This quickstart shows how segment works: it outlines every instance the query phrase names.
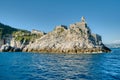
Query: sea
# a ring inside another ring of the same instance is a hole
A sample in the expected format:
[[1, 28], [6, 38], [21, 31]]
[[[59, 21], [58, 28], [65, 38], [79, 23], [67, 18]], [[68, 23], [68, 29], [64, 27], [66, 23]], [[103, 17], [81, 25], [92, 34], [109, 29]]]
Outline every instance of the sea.
[[120, 80], [120, 49], [115, 48], [117, 49], [112, 49], [112, 52], [110, 53], [91, 54], [59, 54], [41, 53], [33, 53], [15, 52], [4, 52], [0, 53], [0, 80]]

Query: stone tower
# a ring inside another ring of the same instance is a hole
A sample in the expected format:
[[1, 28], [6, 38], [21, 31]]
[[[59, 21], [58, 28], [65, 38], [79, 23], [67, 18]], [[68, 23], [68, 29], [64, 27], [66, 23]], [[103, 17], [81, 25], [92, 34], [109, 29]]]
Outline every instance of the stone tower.
[[81, 22], [85, 22], [85, 19], [83, 15], [81, 18]]

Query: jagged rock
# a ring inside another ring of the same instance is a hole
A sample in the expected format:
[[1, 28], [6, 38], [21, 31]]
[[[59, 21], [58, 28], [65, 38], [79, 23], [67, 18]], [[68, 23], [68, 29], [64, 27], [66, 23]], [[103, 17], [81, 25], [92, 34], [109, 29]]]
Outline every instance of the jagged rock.
[[20, 52], [23, 51], [19, 48], [14, 48], [13, 52]]
[[10, 46], [15, 47], [16, 47], [20, 48], [22, 44], [20, 41], [15, 40], [15, 38], [12, 38], [11, 43], [10, 41]]
[[11, 47], [10, 45], [6, 44], [7, 45], [2, 45], [0, 49], [1, 52], [18, 52], [22, 51], [22, 49], [15, 47]]
[[10, 41], [10, 46], [13, 47], [20, 48], [24, 48], [24, 46], [28, 44], [26, 41], [27, 40], [19, 41], [15, 40], [15, 38], [12, 38], [11, 43]]
[[31, 43], [24, 48], [23, 51], [30, 52], [43, 52], [60, 53], [84, 53], [103, 52], [110, 52], [110, 48], [109, 50], [107, 47], [106, 48], [102, 42], [101, 36], [100, 36], [96, 34], [91, 33], [91, 31], [89, 27], [88, 27], [84, 17], [82, 17], [81, 20], [81, 22], [78, 22], [70, 25], [70, 27], [68, 28], [65, 26], [64, 25], [58, 26], [53, 30], [55, 31], [50, 32], [47, 34], [38, 39], [36, 39], [36, 41], [32, 43]]
[[11, 46], [7, 44], [6, 45], [2, 45], [0, 49], [1, 52], [6, 52], [10, 50], [11, 48]]

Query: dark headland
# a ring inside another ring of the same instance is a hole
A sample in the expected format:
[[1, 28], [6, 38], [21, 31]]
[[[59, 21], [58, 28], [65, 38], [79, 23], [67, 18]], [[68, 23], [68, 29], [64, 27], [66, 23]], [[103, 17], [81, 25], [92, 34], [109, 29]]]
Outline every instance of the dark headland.
[[[1, 37], [0, 44], [0, 51], [3, 52], [16, 52], [20, 51], [27, 52], [37, 52], [42, 53], [40, 52], [49, 53], [63, 53], [74, 54], [91, 53], [97, 53], [108, 52], [112, 51], [103, 44], [101, 36], [97, 34], [92, 33], [92, 32], [89, 27], [88, 27], [84, 17], [82, 17], [80, 22], [76, 22], [76, 23], [70, 25], [68, 29], [68, 27], [64, 25], [56, 26], [54, 30], [52, 32], [46, 33], [36, 30], [32, 30], [31, 32], [26, 30], [22, 30], [13, 28], [6, 25], [0, 24], [0, 39]], [[6, 30], [11, 29], [8, 31]]]

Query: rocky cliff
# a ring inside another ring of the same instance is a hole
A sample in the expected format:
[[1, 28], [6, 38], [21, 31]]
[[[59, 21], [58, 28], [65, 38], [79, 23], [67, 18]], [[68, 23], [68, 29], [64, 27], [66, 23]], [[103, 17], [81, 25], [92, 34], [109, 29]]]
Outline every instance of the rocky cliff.
[[46, 52], [53, 53], [69, 53], [74, 54], [79, 53], [77, 54], [82, 53], [92, 53], [96, 52], [94, 53], [106, 52], [110, 52], [110, 49], [106, 47], [105, 46], [102, 42], [101, 36], [97, 34], [93, 34], [90, 29], [87, 25], [86, 21], [85, 20], [83, 16], [81, 19], [81, 22], [78, 22], [70, 25], [68, 29], [67, 26], [61, 25], [56, 27], [53, 31], [48, 33], [40, 38], [36, 39], [33, 43], [29, 43], [23, 50], [23, 51], [28, 52], [44, 52], [48, 53]]
[[45, 33], [40, 31], [34, 30], [32, 32], [25, 30], [17, 29], [7, 25], [5, 25], [1, 23], [0, 24], [0, 52], [6, 52], [10, 51], [11, 52], [22, 51], [23, 48], [31, 42], [34, 42], [35, 39], [39, 38], [45, 34]]

